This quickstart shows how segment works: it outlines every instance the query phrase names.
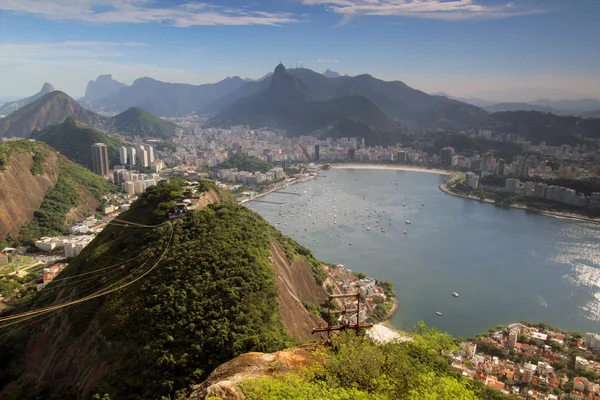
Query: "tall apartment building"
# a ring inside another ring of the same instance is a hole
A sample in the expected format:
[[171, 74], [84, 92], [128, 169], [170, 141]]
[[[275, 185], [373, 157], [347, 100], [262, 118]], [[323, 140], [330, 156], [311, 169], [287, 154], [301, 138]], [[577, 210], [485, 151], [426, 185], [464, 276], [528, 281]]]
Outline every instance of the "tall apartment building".
[[131, 166], [136, 165], [137, 152], [135, 148], [133, 147], [129, 147], [128, 150], [128, 159], [129, 163]]
[[125, 147], [121, 147], [119, 151], [120, 157], [120, 161], [121, 165], [126, 165], [128, 161], [128, 155], [127, 148]]
[[99, 175], [105, 176], [109, 175], [109, 163], [107, 149], [106, 145], [102, 143], [95, 143], [92, 147], [92, 156], [93, 172]]

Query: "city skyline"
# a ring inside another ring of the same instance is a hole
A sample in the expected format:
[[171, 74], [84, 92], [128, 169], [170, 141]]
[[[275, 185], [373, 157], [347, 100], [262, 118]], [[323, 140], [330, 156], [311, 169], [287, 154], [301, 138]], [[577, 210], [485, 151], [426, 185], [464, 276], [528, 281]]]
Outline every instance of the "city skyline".
[[600, 55], [590, 50], [589, 42], [600, 35], [594, 16], [600, 12], [600, 4], [593, 1], [568, 1], [426, 0], [324, 0], [264, 1], [248, 5], [233, 1], [214, 3], [183, 2], [82, 0], [75, 3], [63, 0], [3, 2], [0, 7], [3, 23], [0, 29], [0, 64], [6, 78], [0, 84], [0, 94], [4, 96], [28, 96], [38, 91], [45, 80], [74, 97], [83, 96], [87, 82], [102, 74], [112, 74], [114, 79], [130, 84], [137, 78], [148, 76], [164, 81], [197, 84], [215, 82], [230, 76], [256, 79], [271, 71], [280, 60], [288, 67], [299, 64], [319, 72], [328, 68], [343, 74], [355, 75], [367, 73], [384, 80], [400, 80], [413, 87], [428, 92], [445, 92], [454, 96], [475, 96], [497, 101], [527, 101], [541, 97], [558, 98], [600, 97]]

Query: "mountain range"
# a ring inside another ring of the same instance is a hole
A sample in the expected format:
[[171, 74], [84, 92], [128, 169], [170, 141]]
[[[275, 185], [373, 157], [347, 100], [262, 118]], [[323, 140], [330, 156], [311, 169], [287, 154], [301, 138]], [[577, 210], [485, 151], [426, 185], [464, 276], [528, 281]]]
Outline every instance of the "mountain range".
[[536, 111], [556, 114], [557, 115], [567, 115], [580, 116], [588, 118], [596, 118], [595, 115], [600, 115], [600, 100], [594, 99], [563, 99], [559, 100], [539, 99], [526, 102], [496, 102], [475, 97], [465, 98], [455, 97], [443, 92], [431, 93], [435, 95], [443, 96], [480, 107], [490, 112], [515, 111]]
[[[293, 68], [285, 71], [300, 82], [303, 94], [307, 101], [327, 101], [350, 96], [362, 96], [373, 103], [392, 119], [414, 124], [430, 124], [434, 122], [441, 122], [451, 126], [472, 122], [485, 117], [486, 113], [482, 109], [441, 96], [431, 96], [421, 91], [414, 89], [399, 81], [386, 82], [365, 74], [352, 77], [328, 70], [321, 74], [305, 68]], [[138, 78], [131, 86], [121, 87], [119, 91], [88, 104], [92, 109], [110, 112], [119, 112], [131, 107], [140, 107], [154, 114], [161, 116], [187, 115], [192, 113], [211, 114], [232, 116], [232, 110], [226, 110], [243, 98], [254, 95], [269, 89], [273, 76], [269, 74], [257, 80], [247, 80], [237, 77], [228, 78], [214, 84], [194, 85], [162, 82], [149, 78]], [[330, 122], [331, 118], [318, 117], [325, 123]], [[311, 123], [307, 125], [322, 127], [322, 123]], [[240, 120], [246, 118], [240, 115]]]
[[110, 132], [117, 132], [126, 136], [138, 136], [144, 138], [152, 137], [166, 139], [174, 136], [176, 127], [173, 123], [161, 119], [142, 109], [133, 107], [113, 117], [106, 117], [95, 113], [83, 107], [76, 101], [60, 90], [49, 93], [17, 110], [0, 120], [0, 137], [18, 137], [27, 138], [32, 134], [37, 137], [36, 132], [56, 124], [60, 124], [72, 116], [91, 127]]
[[[414, 89], [399, 81], [388, 82], [377, 79], [370, 75], [344, 76], [332, 79], [308, 69], [300, 68], [287, 70], [279, 64], [270, 80], [246, 83], [237, 90], [221, 98], [213, 109], [220, 109], [212, 122], [244, 122], [256, 125], [263, 125], [274, 122], [286, 127], [294, 127], [294, 118], [302, 118], [300, 130], [324, 128], [328, 124], [348, 118], [362, 120], [380, 129], [391, 129], [394, 125], [389, 122], [394, 119], [405, 123], [423, 125], [443, 124], [449, 126], [474, 123], [487, 117], [487, 112], [477, 107], [441, 96], [432, 96]], [[275, 95], [273, 82], [277, 79], [281, 82], [284, 75], [290, 84], [280, 86]], [[271, 94], [271, 112], [267, 114], [263, 112], [269, 101], [265, 96]], [[303, 108], [297, 109], [295, 103], [301, 98]], [[344, 104], [352, 108], [339, 109], [335, 104]], [[310, 107], [315, 107], [319, 110], [312, 111]]]
[[[373, 102], [363, 95], [350, 95], [337, 97], [330, 99], [320, 99], [313, 95], [312, 89], [296, 76], [289, 74], [283, 65], [279, 63], [270, 79], [268, 88], [253, 94], [241, 98], [216, 115], [210, 122], [214, 124], [247, 124], [251, 126], [274, 126], [286, 129], [295, 134], [308, 133], [343, 119], [352, 118], [377, 127], [381, 129], [391, 129], [395, 123]], [[319, 75], [324, 79], [329, 79]]]
[[51, 84], [46, 82], [44, 84], [39, 92], [32, 96], [20, 100], [4, 103], [0, 108], [0, 115], [5, 115], [9, 114], [18, 109], [42, 97], [46, 94], [55, 91], [55, 88]]
[[140, 107], [156, 115], [167, 117], [182, 115], [187, 115], [202, 109], [222, 96], [237, 89], [247, 82], [239, 77], [227, 78], [217, 83], [197, 85], [163, 82], [146, 77], [137, 79], [131, 86], [123, 87], [117, 92], [98, 100], [90, 105], [93, 109], [111, 112], [120, 112], [131, 107]]
[[43, 129], [50, 125], [62, 122], [70, 116], [75, 116], [93, 126], [101, 126], [106, 118], [99, 115], [83, 107], [68, 95], [60, 91], [53, 91], [45, 94], [36, 100], [27, 104], [0, 120], [0, 137], [20, 137], [25, 138], [29, 136], [31, 132]]

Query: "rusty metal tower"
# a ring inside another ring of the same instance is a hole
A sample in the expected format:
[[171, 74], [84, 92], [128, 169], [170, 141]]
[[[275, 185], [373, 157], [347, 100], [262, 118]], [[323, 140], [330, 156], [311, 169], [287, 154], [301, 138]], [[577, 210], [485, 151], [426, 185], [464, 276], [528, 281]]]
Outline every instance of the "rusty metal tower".
[[[361, 293], [354, 293], [352, 294], [347, 294], [329, 295], [328, 306], [328, 318], [326, 327], [321, 327], [313, 328], [312, 334], [320, 332], [327, 332], [327, 340], [329, 340], [331, 331], [344, 331], [350, 329], [354, 329], [358, 337], [361, 328], [368, 328], [374, 325], [370, 323], [364, 324], [360, 324], [361, 298]], [[348, 309], [345, 301], [342, 309], [338, 309], [332, 310], [332, 300], [340, 298], [347, 299], [351, 299], [350, 305], [353, 306], [355, 299], [356, 301], [356, 308]], [[338, 324], [332, 325], [331, 320], [332, 314], [342, 314], [337, 319]], [[352, 321], [352, 316], [355, 312], [356, 320]]]

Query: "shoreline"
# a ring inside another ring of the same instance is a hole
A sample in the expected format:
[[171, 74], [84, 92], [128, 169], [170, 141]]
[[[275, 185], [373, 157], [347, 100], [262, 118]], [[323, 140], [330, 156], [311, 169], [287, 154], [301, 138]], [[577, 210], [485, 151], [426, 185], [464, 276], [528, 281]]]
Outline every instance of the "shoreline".
[[[600, 223], [600, 218], [592, 218], [569, 213], [558, 212], [541, 210], [523, 205], [519, 204], [509, 204], [504, 206], [550, 217], [556, 218], [573, 220], [583, 222]], [[446, 194], [454, 196], [487, 204], [496, 205], [494, 201], [488, 199], [484, 200], [467, 195], [452, 192], [447, 186], [447, 183], [459, 175], [451, 177], [449, 180], [439, 185], [439, 189]]]
[[397, 297], [394, 297], [394, 302], [392, 308], [384, 317], [381, 321], [377, 322], [378, 323], [382, 323], [390, 320], [393, 315], [397, 312], [399, 307], [399, 303]]
[[289, 187], [290, 187], [316, 179], [316, 177], [312, 177], [304, 179], [291, 184], [286, 184], [281, 187], [278, 187], [258, 194], [250, 198], [241, 200], [238, 204], [244, 204], [260, 198], [272, 193], [285, 189]]
[[[329, 169], [359, 169], [382, 170], [397, 170], [413, 172], [423, 172], [436, 174], [441, 175], [451, 175], [452, 172], [439, 169], [431, 169], [422, 167], [403, 165], [370, 164], [366, 163], [364, 164], [354, 163], [352, 164], [329, 164]], [[325, 169], [320, 171], [326, 171]]]

